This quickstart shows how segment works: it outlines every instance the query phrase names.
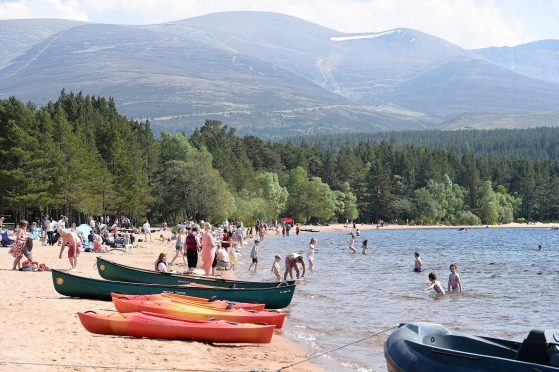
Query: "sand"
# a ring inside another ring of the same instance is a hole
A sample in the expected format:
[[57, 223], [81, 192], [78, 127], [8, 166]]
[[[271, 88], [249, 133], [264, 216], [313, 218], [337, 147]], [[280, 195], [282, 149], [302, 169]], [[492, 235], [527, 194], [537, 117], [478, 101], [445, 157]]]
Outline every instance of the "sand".
[[[142, 339], [91, 334], [84, 329], [75, 312], [93, 310], [99, 313], [115, 311], [111, 302], [69, 298], [59, 294], [53, 289], [51, 272], [24, 272], [12, 271], [13, 257], [8, 254], [8, 249], [0, 249], [0, 286], [3, 299], [0, 303], [0, 318], [2, 333], [0, 340], [0, 371], [29, 370], [37, 371], [50, 370], [93, 370], [100, 368], [107, 370], [143, 368], [149, 370], [192, 370], [203, 371], [226, 370], [230, 371], [275, 370], [306, 358], [305, 350], [281, 335], [282, 331], [277, 329], [270, 344], [254, 345], [207, 344], [194, 342]], [[169, 260], [175, 255], [174, 243], [155, 241], [140, 244], [130, 253], [114, 251], [102, 257], [128, 265], [146, 268], [151, 268], [159, 252], [167, 252]], [[67, 269], [69, 265], [66, 252], [58, 259], [60, 246], [41, 246], [41, 242], [36, 241], [33, 250], [35, 260], [52, 268]], [[79, 258], [77, 275], [100, 278], [94, 265], [97, 254], [83, 252]], [[317, 371], [321, 369], [307, 362], [286, 370]], [[225, 276], [234, 276], [234, 272], [226, 271]]]

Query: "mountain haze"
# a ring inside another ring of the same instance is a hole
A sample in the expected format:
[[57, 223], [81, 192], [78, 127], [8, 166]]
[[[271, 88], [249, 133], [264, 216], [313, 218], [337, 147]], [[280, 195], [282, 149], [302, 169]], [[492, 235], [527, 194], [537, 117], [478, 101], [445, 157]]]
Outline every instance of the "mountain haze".
[[52, 20], [20, 20], [0, 21], [0, 42], [3, 53], [0, 59], [0, 98], [12, 96], [42, 104], [57, 98], [61, 89], [93, 95], [113, 96], [120, 111], [134, 118], [151, 120], [155, 129], [190, 131], [208, 119], [218, 119], [245, 132], [269, 135], [428, 128], [442, 125], [455, 117], [479, 113], [496, 113], [513, 114], [554, 111], [559, 98], [559, 83], [512, 71], [504, 62], [491, 61], [486, 50], [468, 51], [439, 38], [414, 30], [404, 28], [365, 34], [345, 34], [292, 17], [273, 13], [251, 12], [227, 12], [149, 26], [124, 26]]

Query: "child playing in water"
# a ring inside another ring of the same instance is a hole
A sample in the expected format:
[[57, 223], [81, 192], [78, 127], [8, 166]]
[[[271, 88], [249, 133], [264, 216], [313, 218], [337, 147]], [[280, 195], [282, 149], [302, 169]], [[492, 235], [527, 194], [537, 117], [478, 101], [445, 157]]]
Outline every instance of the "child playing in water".
[[258, 250], [259, 240], [257, 239], [254, 241], [254, 245], [252, 249], [250, 255], [251, 260], [252, 258], [252, 262], [250, 265], [248, 269], [250, 271], [253, 265], [255, 266], [255, 272], [257, 271], [258, 257], [257, 259], [258, 254]]
[[437, 296], [444, 296], [445, 292], [440, 282], [436, 280], [437, 278], [435, 273], [431, 272], [430, 274], [429, 272], [428, 278], [431, 283], [431, 285], [424, 290], [427, 290], [434, 289], [436, 293]]
[[355, 254], [357, 252], [354, 243], [355, 245], [355, 237], [356, 237], [354, 233], [351, 233], [351, 237], [349, 243], [349, 248], [351, 252], [351, 254]]
[[420, 254], [417, 250], [415, 253], [415, 261], [414, 272], [421, 272], [422, 270], [422, 261], [420, 257]]
[[315, 237], [311, 238], [307, 252], [307, 257], [309, 264], [310, 270], [311, 272], [314, 271], [314, 252], [317, 251], [316, 246], [315, 248], [316, 243], [316, 239], [314, 238]]
[[451, 274], [449, 275], [448, 286], [448, 292], [462, 292], [462, 286], [459, 274], [457, 272], [457, 265], [455, 264], [451, 264], [450, 266], [450, 270]]
[[275, 275], [276, 279], [277, 282], [281, 281], [281, 277], [280, 270], [279, 262], [281, 261], [281, 256], [279, 255], [275, 255], [275, 259], [271, 269], [271, 272]]
[[362, 244], [362, 254], [367, 254], [368, 250], [368, 241], [369, 240], [365, 239]]

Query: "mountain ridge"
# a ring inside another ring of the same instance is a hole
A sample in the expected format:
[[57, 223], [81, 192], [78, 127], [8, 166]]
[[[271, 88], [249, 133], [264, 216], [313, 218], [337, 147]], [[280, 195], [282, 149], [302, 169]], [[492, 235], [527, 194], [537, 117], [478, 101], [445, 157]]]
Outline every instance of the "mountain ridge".
[[[191, 131], [206, 119], [218, 119], [245, 132], [278, 135], [344, 131], [364, 131], [431, 128], [442, 125], [458, 115], [474, 117], [476, 112], [503, 114], [533, 113], [552, 111], [559, 96], [559, 84], [512, 71], [485, 51], [463, 49], [438, 37], [407, 28], [365, 33], [344, 33], [293, 17], [275, 13], [253, 12], [224, 12], [159, 24], [131, 26], [76, 22], [35, 22], [37, 31], [26, 39], [13, 30], [18, 21], [11, 21], [12, 38], [23, 37], [26, 41], [10, 51], [17, 56], [2, 65], [0, 60], [0, 98], [12, 96], [42, 104], [55, 99], [61, 89], [93, 95], [113, 96], [122, 112], [134, 118], [152, 120], [155, 130]], [[0, 41], [10, 39], [2, 31], [4, 21], [0, 21]]]

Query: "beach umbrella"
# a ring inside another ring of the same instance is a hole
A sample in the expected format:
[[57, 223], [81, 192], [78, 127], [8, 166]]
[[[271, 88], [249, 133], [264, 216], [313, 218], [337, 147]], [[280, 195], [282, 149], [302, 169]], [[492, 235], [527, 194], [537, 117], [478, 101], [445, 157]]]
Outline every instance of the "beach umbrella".
[[289, 217], [283, 217], [283, 219], [282, 220], [286, 223], [292, 223], [293, 221], [293, 219]]

